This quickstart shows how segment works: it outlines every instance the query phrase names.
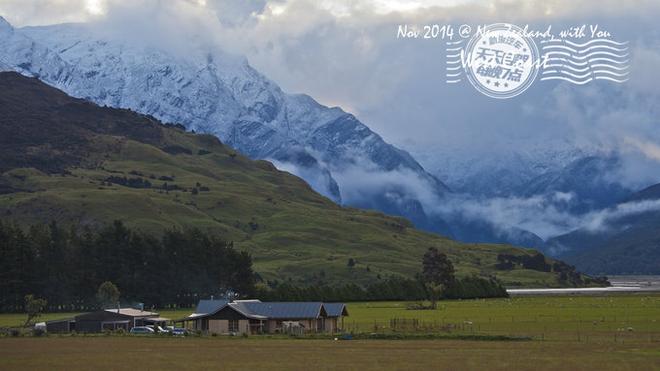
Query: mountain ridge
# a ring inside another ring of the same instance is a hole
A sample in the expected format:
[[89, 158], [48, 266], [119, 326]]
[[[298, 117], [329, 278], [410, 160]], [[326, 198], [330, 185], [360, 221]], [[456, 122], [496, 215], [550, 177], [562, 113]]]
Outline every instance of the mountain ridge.
[[[254, 159], [266, 159], [303, 178], [317, 191], [341, 204], [368, 207], [407, 217], [422, 228], [450, 234], [445, 223], [436, 217], [432, 218], [416, 194], [399, 179], [369, 194], [337, 179], [347, 179], [340, 173], [358, 170], [367, 173], [395, 173], [402, 171], [412, 174], [439, 198], [449, 189], [422, 167], [410, 154], [388, 143], [353, 116], [336, 107], [325, 107], [305, 94], [286, 94], [274, 83], [252, 68], [245, 58], [230, 55], [215, 47], [207, 45], [191, 47], [191, 52], [181, 56], [154, 47], [140, 48], [95, 31], [86, 23], [17, 28], [10, 37], [0, 35], [0, 47], [3, 42], [14, 52], [8, 65], [25, 75], [38, 77], [74, 96], [88, 99], [99, 104], [132, 109], [155, 117], [166, 122], [180, 123], [192, 130], [216, 135], [226, 143]], [[350, 197], [358, 193], [367, 198], [357, 200]], [[39, 49], [38, 58], [32, 51]]]
[[[262, 160], [249, 160], [213, 136], [187, 132], [177, 125], [163, 125], [153, 117], [128, 110], [102, 107], [81, 99], [73, 98], [35, 78], [29, 78], [13, 72], [2, 72], [0, 78], [0, 161], [4, 166], [0, 175], [0, 216], [24, 226], [53, 221], [81, 228], [93, 228], [120, 219], [128, 226], [153, 234], [168, 228], [193, 228], [234, 241], [237, 247], [253, 254], [256, 269], [264, 279], [293, 280], [300, 283], [321, 282], [372, 282], [394, 275], [411, 277], [418, 272], [422, 255], [429, 246], [434, 246], [451, 257], [460, 275], [496, 275], [509, 285], [557, 286], [588, 283], [588, 276], [578, 283], [561, 281], [559, 272], [541, 271], [520, 267], [504, 270], [497, 269], [498, 255], [533, 256], [536, 252], [503, 245], [464, 244], [417, 230], [405, 219], [340, 206], [315, 192], [302, 180]], [[353, 258], [354, 265], [346, 265]]]
[[596, 274], [660, 274], [660, 215], [660, 184], [656, 184], [635, 193], [612, 207], [600, 212], [605, 214], [597, 218], [598, 224], [590, 228], [584, 227], [553, 238], [548, 241], [545, 251], [549, 252], [554, 256], [574, 264], [580, 269]]

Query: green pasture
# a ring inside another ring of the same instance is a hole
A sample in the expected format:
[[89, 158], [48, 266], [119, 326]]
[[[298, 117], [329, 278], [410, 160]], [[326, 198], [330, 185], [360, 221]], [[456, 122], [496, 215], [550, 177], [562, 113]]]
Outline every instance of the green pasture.
[[[348, 370], [383, 369], [495, 369], [562, 370], [583, 369], [616, 370], [660, 370], [660, 294], [620, 294], [608, 296], [544, 296], [481, 300], [441, 301], [437, 310], [408, 310], [406, 302], [365, 302], [348, 304], [349, 315], [344, 322], [345, 329], [359, 334], [349, 341], [332, 338], [290, 338], [283, 336], [252, 336], [248, 337], [210, 336], [178, 338], [155, 336], [59, 335], [43, 337], [0, 337], [0, 370], [40, 370], [65, 369], [69, 370], [142, 368], [147, 369], [269, 369], [273, 370], [344, 369]], [[465, 335], [498, 335], [524, 337], [523, 341], [486, 341], [460, 340]], [[25, 319], [21, 314], [0, 314], [0, 326], [17, 326]], [[181, 318], [191, 313], [191, 309], [160, 310], [161, 315], [171, 318]], [[42, 316], [41, 320], [67, 317], [73, 314], [53, 313]], [[425, 334], [433, 334], [444, 339], [418, 340]], [[399, 338], [403, 340], [384, 340], [377, 337]]]
[[[660, 343], [660, 293], [647, 294], [622, 294], [602, 296], [550, 296], [516, 297], [507, 299], [465, 300], [440, 301], [436, 310], [411, 310], [406, 308], [413, 303], [399, 302], [370, 302], [348, 303], [349, 316], [344, 319], [344, 329], [348, 332], [368, 334], [423, 334], [428, 333], [454, 335], [474, 334], [479, 335], [498, 335], [531, 337], [537, 340], [581, 342], [597, 341], [602, 342], [648, 341]], [[0, 327], [20, 326], [26, 317], [21, 314], [0, 314]], [[159, 310], [160, 315], [172, 319], [187, 317], [192, 312], [192, 308], [172, 310]], [[74, 315], [70, 313], [49, 313], [42, 316], [40, 320], [63, 318]]]

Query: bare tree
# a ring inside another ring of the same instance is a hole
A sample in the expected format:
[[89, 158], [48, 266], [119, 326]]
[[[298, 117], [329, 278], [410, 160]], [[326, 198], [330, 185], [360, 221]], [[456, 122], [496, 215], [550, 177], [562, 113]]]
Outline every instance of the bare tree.
[[37, 298], [30, 294], [25, 296], [24, 301], [25, 299], [25, 310], [27, 314], [27, 318], [24, 327], [28, 327], [35, 319], [39, 317], [47, 305], [47, 301], [45, 299]]

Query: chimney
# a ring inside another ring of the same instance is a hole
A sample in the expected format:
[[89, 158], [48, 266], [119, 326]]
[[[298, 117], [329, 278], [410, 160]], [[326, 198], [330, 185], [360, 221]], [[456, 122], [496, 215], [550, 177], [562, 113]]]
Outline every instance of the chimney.
[[211, 300], [214, 300], [214, 296], [212, 294], [211, 296]]
[[120, 304], [121, 303], [117, 302], [117, 313], [120, 313]]

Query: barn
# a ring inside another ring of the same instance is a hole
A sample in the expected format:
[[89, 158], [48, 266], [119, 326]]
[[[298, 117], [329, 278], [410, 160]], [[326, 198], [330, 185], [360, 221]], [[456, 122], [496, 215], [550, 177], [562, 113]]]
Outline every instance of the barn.
[[128, 331], [135, 326], [156, 325], [164, 326], [169, 319], [159, 317], [159, 313], [130, 308], [117, 308], [115, 309], [106, 309], [80, 314], [71, 319], [66, 319], [50, 321], [46, 321], [46, 331], [53, 333], [74, 331], [87, 333], [100, 332], [107, 330], [116, 330], [121, 329]]

